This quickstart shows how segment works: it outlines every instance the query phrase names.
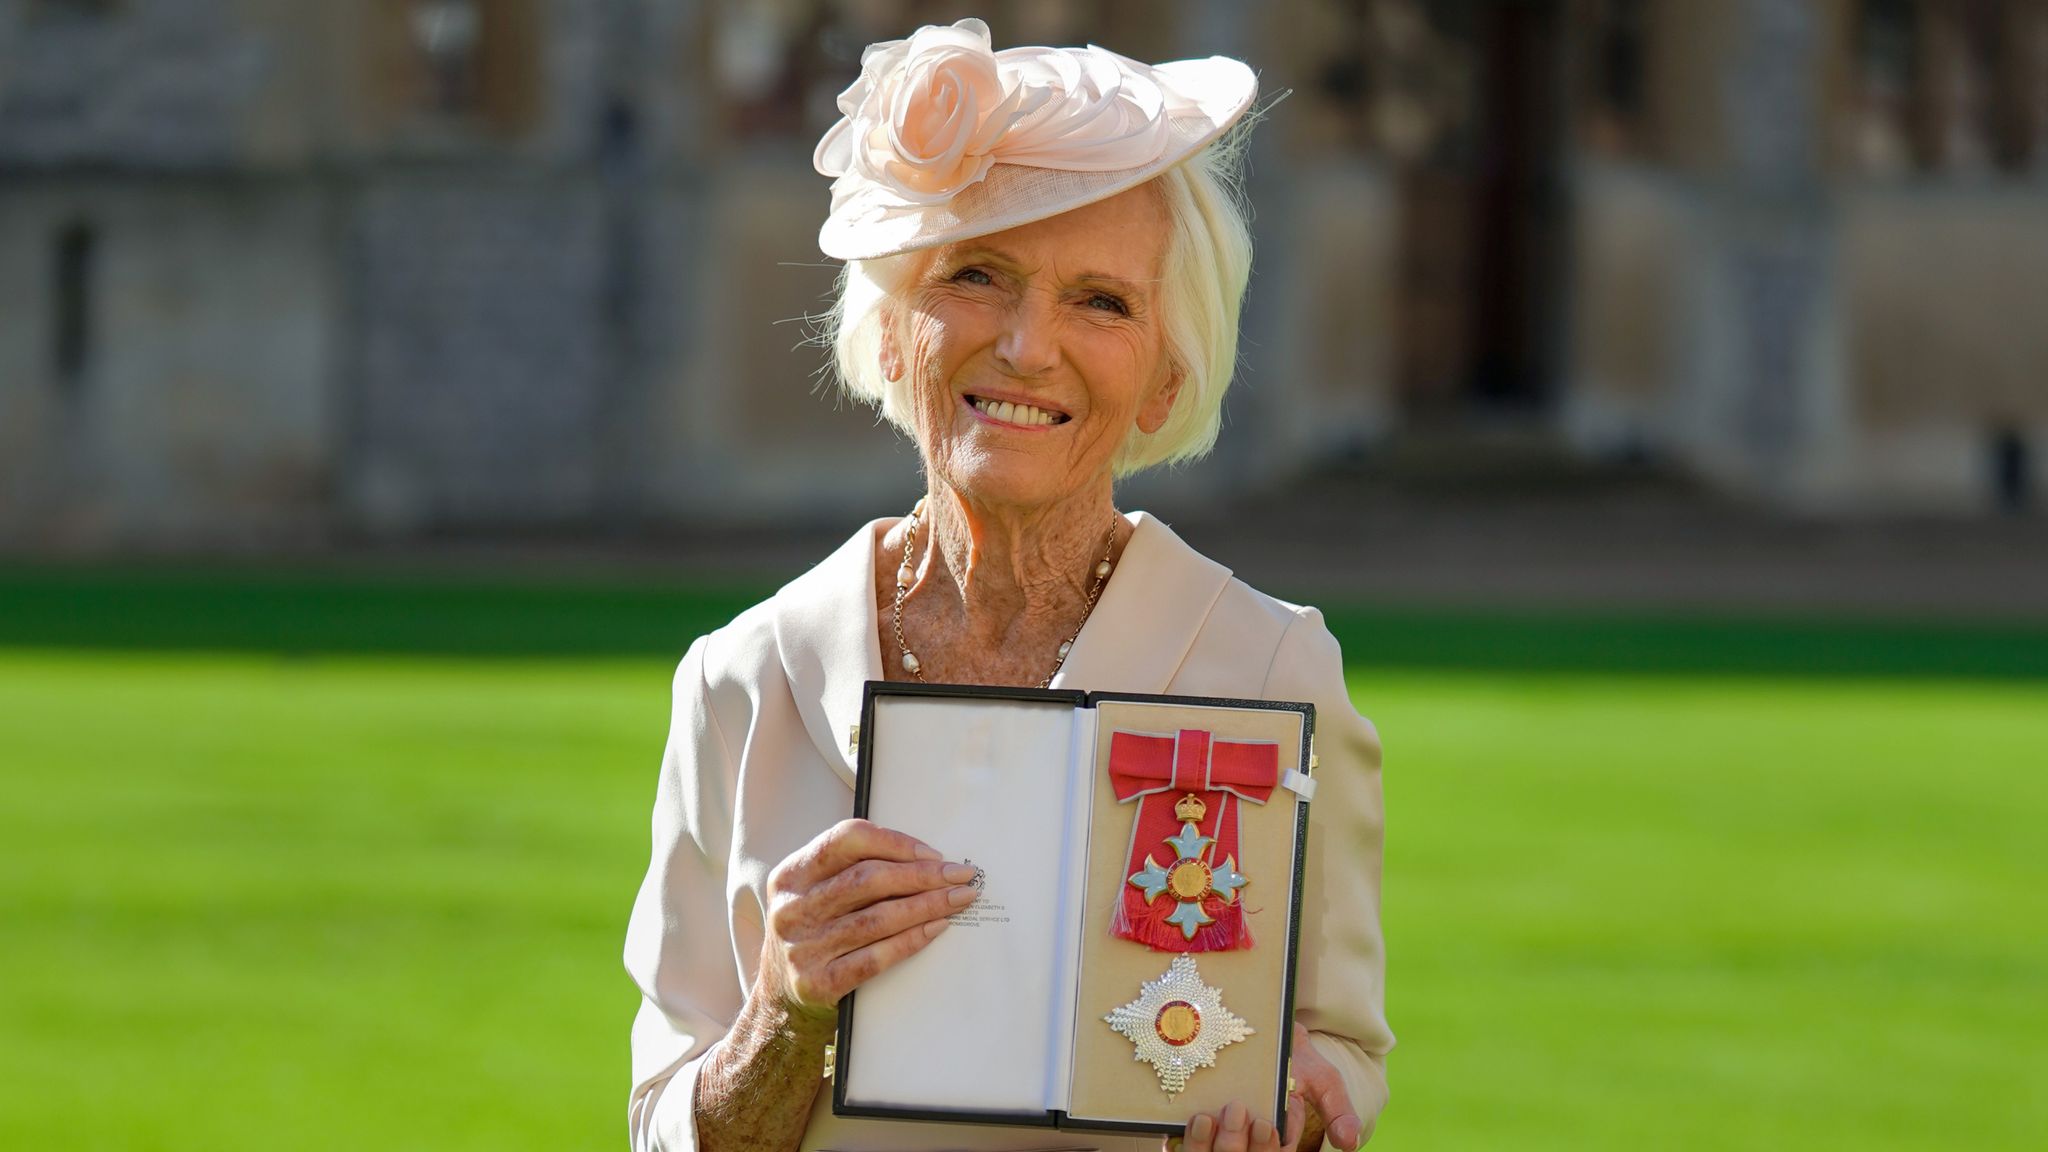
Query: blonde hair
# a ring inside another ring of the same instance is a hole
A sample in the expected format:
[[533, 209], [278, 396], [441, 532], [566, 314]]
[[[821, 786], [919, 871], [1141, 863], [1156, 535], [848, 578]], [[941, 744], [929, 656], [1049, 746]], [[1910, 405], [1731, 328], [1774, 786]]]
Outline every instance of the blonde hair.
[[[1134, 430], [1115, 458], [1114, 473], [1120, 478], [1154, 466], [1198, 459], [1213, 447], [1220, 428], [1224, 396], [1235, 372], [1240, 311], [1250, 272], [1252, 245], [1241, 185], [1245, 133], [1238, 129], [1153, 179], [1168, 214], [1169, 229], [1159, 301], [1166, 357], [1181, 377], [1180, 390], [1162, 427], [1150, 434]], [[841, 272], [833, 305], [820, 320], [820, 337], [831, 346], [838, 384], [847, 395], [870, 406], [907, 435], [913, 435], [914, 382], [909, 372], [892, 382], [880, 370], [881, 339], [892, 308], [918, 271], [925, 253], [915, 252], [875, 259], [848, 261]]]

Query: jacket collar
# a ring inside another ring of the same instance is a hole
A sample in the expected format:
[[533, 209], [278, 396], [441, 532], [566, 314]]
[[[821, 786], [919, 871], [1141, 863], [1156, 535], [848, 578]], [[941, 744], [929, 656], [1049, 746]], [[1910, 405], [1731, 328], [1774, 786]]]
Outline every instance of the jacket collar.
[[[1129, 514], [1135, 530], [1098, 604], [1081, 631], [1053, 687], [1089, 691], [1164, 692], [1232, 575], [1229, 569], [1197, 553], [1158, 519], [1141, 511]], [[869, 523], [821, 563], [783, 588], [773, 599], [774, 637], [799, 715], [820, 755], [850, 787], [855, 778], [849, 738], [859, 719], [865, 682], [883, 678], [873, 575], [878, 521]]]
[[1136, 530], [1052, 687], [1085, 691], [1165, 692], [1232, 575], [1231, 570], [1193, 550], [1160, 520], [1142, 511], [1130, 514]]

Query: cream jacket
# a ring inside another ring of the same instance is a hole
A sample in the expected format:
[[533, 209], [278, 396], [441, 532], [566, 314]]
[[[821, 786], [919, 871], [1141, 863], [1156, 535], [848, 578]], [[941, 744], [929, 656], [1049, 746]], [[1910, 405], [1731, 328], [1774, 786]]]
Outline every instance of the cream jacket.
[[[875, 524], [870, 524], [811, 571], [691, 647], [674, 677], [672, 720], [652, 817], [652, 861], [630, 916], [623, 958], [643, 997], [633, 1029], [629, 1125], [634, 1149], [694, 1149], [693, 1096], [701, 1063], [738, 1015], [758, 965], [766, 878], [774, 865], [852, 811], [854, 771], [848, 748], [866, 680], [883, 678], [873, 586]], [[1133, 536], [1054, 686], [1059, 688], [1310, 701], [1317, 707], [1318, 791], [1312, 805], [1297, 982], [1297, 1018], [1342, 1074], [1367, 1131], [1387, 1099], [1384, 1059], [1394, 1042], [1383, 1015], [1383, 946], [1379, 920], [1382, 826], [1379, 741], [1347, 695], [1338, 646], [1316, 611], [1264, 596], [1193, 550], [1156, 518], [1136, 513]], [[828, 1084], [817, 1094], [804, 1149], [1158, 1149], [1158, 1138], [834, 1117]]]

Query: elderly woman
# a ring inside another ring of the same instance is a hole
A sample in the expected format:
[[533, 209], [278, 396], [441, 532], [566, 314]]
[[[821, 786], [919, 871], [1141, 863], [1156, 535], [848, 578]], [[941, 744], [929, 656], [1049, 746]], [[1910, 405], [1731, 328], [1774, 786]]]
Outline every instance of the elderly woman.
[[1043, 1131], [835, 1117], [824, 1078], [839, 998], [925, 947], [974, 896], [970, 869], [904, 834], [852, 818], [852, 734], [865, 681], [879, 678], [1309, 701], [1317, 706], [1320, 788], [1311, 818], [1297, 985], [1295, 1095], [1284, 1118], [1257, 1115], [1241, 1104], [1188, 1119], [1186, 1149], [1233, 1151], [1362, 1144], [1386, 1098], [1381, 938], [1377, 920], [1381, 826], [1377, 736], [1348, 701], [1338, 647], [1316, 612], [1261, 595], [1191, 549], [1155, 518], [1114, 508], [1117, 477], [1202, 454], [1216, 438], [1251, 254], [1226, 132], [1251, 105], [1256, 79], [1242, 63], [1222, 58], [1148, 66], [1099, 49], [991, 49], [986, 27], [972, 20], [871, 47], [816, 160], [836, 180], [821, 247], [847, 262], [830, 330], [843, 385], [916, 440], [927, 492], [907, 517], [874, 521], [810, 572], [689, 649], [674, 678], [672, 724], [653, 814], [653, 860], [630, 919], [624, 959], [644, 998], [632, 1034], [631, 1134], [635, 1148], [1158, 1148], [1156, 1137], [1057, 1138]]

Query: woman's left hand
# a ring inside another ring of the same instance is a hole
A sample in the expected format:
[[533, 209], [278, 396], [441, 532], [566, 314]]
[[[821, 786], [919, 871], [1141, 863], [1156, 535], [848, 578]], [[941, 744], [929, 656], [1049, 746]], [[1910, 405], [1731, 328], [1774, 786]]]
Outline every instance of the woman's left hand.
[[1288, 1097], [1284, 1131], [1263, 1119], [1254, 1119], [1243, 1105], [1234, 1101], [1218, 1113], [1192, 1116], [1178, 1146], [1182, 1152], [1298, 1152], [1306, 1134], [1308, 1149], [1323, 1145], [1326, 1134], [1330, 1143], [1351, 1152], [1357, 1149], [1362, 1128], [1337, 1069], [1310, 1044], [1307, 1028], [1296, 1023], [1291, 1051], [1293, 1090]]

